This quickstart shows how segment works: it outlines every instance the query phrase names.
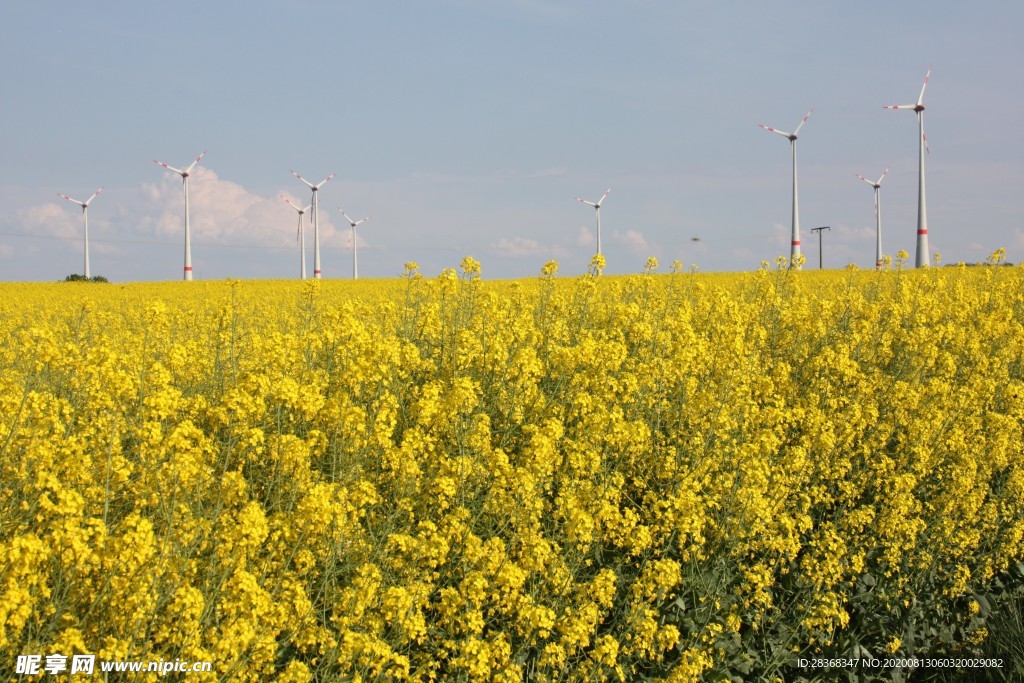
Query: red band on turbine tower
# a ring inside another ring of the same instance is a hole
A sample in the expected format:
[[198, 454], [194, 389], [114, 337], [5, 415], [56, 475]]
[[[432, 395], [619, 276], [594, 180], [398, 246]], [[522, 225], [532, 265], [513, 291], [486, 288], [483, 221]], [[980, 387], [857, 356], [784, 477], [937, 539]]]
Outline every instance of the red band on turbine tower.
[[793, 246], [800, 246], [802, 242], [798, 241], [794, 241], [790, 244]]
[[185, 266], [184, 269], [186, 272], [190, 272], [194, 269], [190, 266]]
[[918, 230], [917, 233], [919, 235], [926, 235], [928, 234], [928, 230], [926, 228], [924, 229]]
[[317, 269], [315, 269], [314, 272], [314, 274], [321, 274], [321, 270]]

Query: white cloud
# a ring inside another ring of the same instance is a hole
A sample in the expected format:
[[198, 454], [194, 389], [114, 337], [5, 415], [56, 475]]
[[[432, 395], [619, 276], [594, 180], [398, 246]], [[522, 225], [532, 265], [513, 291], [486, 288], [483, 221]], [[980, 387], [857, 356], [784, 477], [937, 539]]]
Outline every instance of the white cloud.
[[[352, 249], [351, 229], [343, 229], [344, 236], [341, 246], [345, 251], [351, 251]], [[362, 233], [361, 228], [357, 228], [356, 233], [356, 241], [359, 248], [366, 248], [372, 246], [365, 238]]]
[[555, 258], [560, 259], [566, 257], [569, 253], [565, 246], [558, 244], [544, 244], [532, 239], [521, 237], [515, 237], [511, 239], [503, 238], [491, 247], [500, 256], [520, 257], [525, 256], [535, 256], [547, 259]]
[[72, 212], [53, 201], [45, 204], [28, 207], [17, 212], [19, 221], [23, 229], [30, 233], [65, 238], [73, 238], [79, 236], [82, 229], [82, 221], [79, 215], [82, 211], [78, 210]]
[[593, 232], [589, 229], [582, 226], [577, 234], [576, 241], [577, 246], [592, 246], [596, 244], [596, 239]]
[[[194, 240], [220, 244], [253, 244], [282, 247], [291, 246], [295, 238], [296, 214], [279, 196], [265, 197], [252, 193], [237, 183], [219, 178], [213, 170], [199, 166], [189, 178], [190, 225]], [[183, 187], [179, 176], [167, 173], [158, 183], [147, 183], [142, 185], [148, 206], [139, 222], [140, 227], [154, 234], [164, 236], [183, 235], [184, 217]], [[324, 204], [320, 202], [318, 216], [321, 244], [339, 247], [345, 243]], [[293, 202], [302, 206], [309, 201], [309, 197], [297, 197], [288, 193]], [[304, 224], [308, 239], [312, 239], [312, 231], [307, 212]]]
[[633, 229], [629, 229], [624, 232], [616, 231], [612, 232], [612, 240], [623, 245], [633, 252], [637, 254], [648, 256], [653, 255], [651, 250], [660, 251], [660, 249], [648, 241], [643, 234]]
[[515, 256], [522, 256], [540, 253], [546, 250], [535, 240], [519, 237], [515, 237], [510, 240], [502, 237], [495, 246], [498, 251], [506, 255]]
[[[45, 237], [52, 244], [57, 243], [61, 244], [60, 249], [79, 251], [83, 249], [84, 229], [81, 209], [74, 205], [65, 206], [54, 201], [16, 210], [16, 231], [30, 236]], [[96, 216], [94, 211], [90, 218], [90, 254], [101, 254], [118, 253], [119, 249], [115, 246], [105, 242], [102, 236], [108, 233], [111, 221]], [[19, 253], [23, 255], [38, 253], [38, 249], [27, 244], [19, 247]], [[6, 248], [11, 251], [11, 247]]]

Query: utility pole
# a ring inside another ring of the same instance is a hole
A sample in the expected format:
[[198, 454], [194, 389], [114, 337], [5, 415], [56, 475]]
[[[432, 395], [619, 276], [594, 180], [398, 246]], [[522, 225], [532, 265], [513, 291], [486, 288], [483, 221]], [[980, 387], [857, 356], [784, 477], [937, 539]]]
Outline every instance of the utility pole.
[[814, 228], [810, 231], [818, 233], [819, 243], [819, 269], [823, 269], [822, 246], [822, 231], [829, 230], [830, 232], [830, 226], [824, 226], [820, 227]]

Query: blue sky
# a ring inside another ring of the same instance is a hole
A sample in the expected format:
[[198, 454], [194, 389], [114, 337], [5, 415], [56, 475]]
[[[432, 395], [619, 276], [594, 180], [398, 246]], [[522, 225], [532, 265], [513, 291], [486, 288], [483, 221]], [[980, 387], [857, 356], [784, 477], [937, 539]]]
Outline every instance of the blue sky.
[[[817, 265], [817, 243], [808, 230], [826, 224], [825, 265], [873, 265], [875, 223], [871, 188], [853, 177], [890, 171], [881, 191], [884, 251], [914, 250], [917, 192], [917, 135], [913, 113], [883, 110], [882, 105], [913, 103], [929, 65], [934, 69], [925, 97], [930, 241], [946, 262], [981, 260], [999, 246], [1013, 262], [1024, 260], [1024, 155], [1021, 28], [1024, 6], [1017, 2], [779, 3], [426, 0], [419, 2], [340, 3], [289, 1], [139, 3], [39, 1], [0, 5], [0, 280], [55, 280], [82, 270], [81, 211], [55, 194], [85, 198], [102, 184], [106, 189], [90, 206], [91, 271], [116, 281], [181, 279], [184, 210], [180, 179], [152, 163], [155, 158], [178, 167], [209, 150], [189, 183], [196, 278], [292, 278], [299, 270], [294, 214], [279, 195], [308, 203], [308, 193], [288, 169], [315, 179], [338, 173], [321, 191], [320, 220], [324, 277], [351, 277], [350, 234], [337, 209], [372, 218], [359, 235], [360, 277], [391, 277], [412, 259], [430, 276], [472, 254], [482, 262], [485, 277], [531, 277], [552, 257], [566, 274], [582, 273], [594, 249], [594, 212], [573, 198], [596, 198], [613, 186], [602, 212], [602, 241], [610, 273], [639, 272], [650, 255], [712, 270], [749, 270], [788, 252], [791, 179], [787, 142], [757, 127], [758, 123], [789, 130], [814, 106], [798, 144], [804, 252]], [[312, 269], [312, 231], [307, 225], [308, 268]]]

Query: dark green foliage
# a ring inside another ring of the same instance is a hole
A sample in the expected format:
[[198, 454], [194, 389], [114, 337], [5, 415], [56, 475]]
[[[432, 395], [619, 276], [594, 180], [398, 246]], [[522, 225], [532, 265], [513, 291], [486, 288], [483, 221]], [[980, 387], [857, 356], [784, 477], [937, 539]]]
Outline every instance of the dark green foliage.
[[109, 282], [107, 278], [100, 275], [92, 276], [91, 278], [87, 278], [83, 275], [77, 274], [70, 274], [63, 280], [66, 282], [82, 282], [105, 283]]

